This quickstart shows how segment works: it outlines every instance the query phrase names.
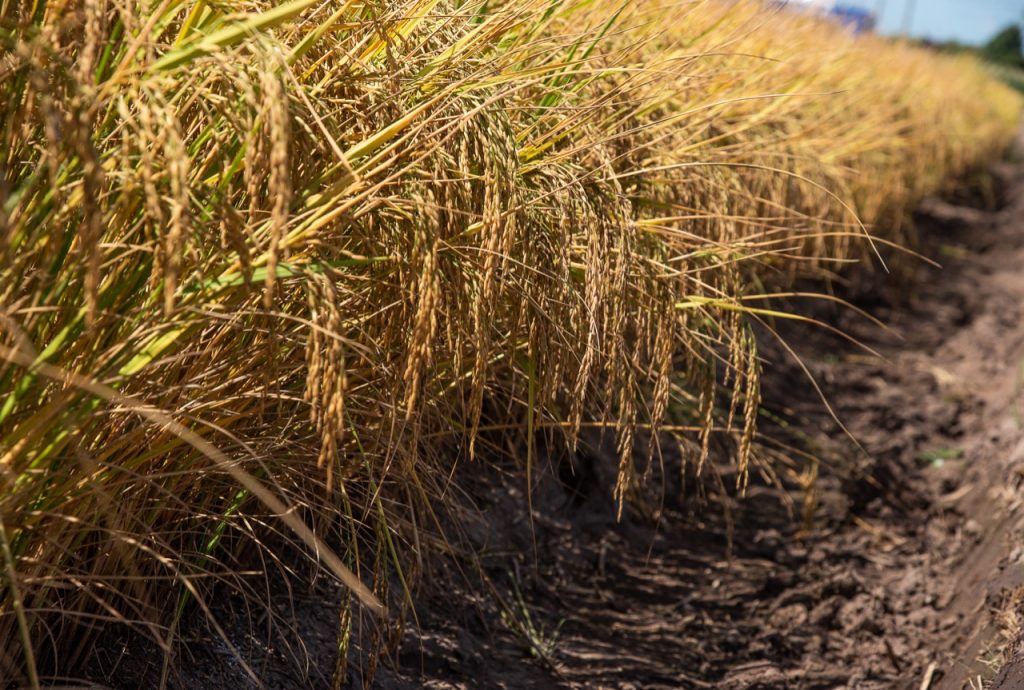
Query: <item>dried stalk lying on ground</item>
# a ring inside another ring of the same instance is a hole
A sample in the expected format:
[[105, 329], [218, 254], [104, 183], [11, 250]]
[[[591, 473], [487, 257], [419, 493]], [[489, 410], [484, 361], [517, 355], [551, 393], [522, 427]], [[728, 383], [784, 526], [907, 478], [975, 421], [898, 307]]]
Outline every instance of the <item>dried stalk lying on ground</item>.
[[[906, 241], [901, 221], [918, 198], [1001, 150], [1013, 129], [1019, 99], [969, 60], [941, 57], [749, 2], [361, 0], [251, 2], [230, 8], [203, 0], [38, 2], [0, 8], [0, 353], [0, 537], [4, 562], [0, 622], [0, 675], [37, 684], [38, 669], [65, 672], [82, 660], [94, 623], [118, 619], [139, 625], [170, 653], [184, 606], [200, 605], [209, 577], [243, 580], [236, 558], [285, 520], [302, 542], [323, 551], [322, 537], [343, 547], [332, 568], [371, 608], [404, 600], [387, 583], [409, 584], [426, 545], [418, 537], [453, 494], [442, 491], [457, 457], [483, 456], [500, 431], [531, 439], [541, 429], [561, 429], [570, 444], [585, 421], [614, 426], [621, 455], [619, 501], [641, 480], [631, 459], [636, 428], [659, 426], [669, 409], [692, 423], [693, 463], [703, 463], [713, 427], [734, 436], [741, 470], [751, 462], [760, 368], [748, 320], [769, 314], [758, 302], [799, 277], [826, 277], [845, 261], [870, 259], [878, 247]], [[715, 411], [721, 386], [732, 405]]]

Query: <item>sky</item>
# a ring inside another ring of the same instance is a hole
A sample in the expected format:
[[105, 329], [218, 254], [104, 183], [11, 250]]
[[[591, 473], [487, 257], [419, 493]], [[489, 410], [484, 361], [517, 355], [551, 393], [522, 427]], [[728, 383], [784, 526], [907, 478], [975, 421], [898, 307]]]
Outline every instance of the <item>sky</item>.
[[1011, 23], [1021, 23], [1024, 19], [1024, 0], [854, 0], [849, 2], [880, 13], [879, 31], [886, 34], [902, 33], [908, 4], [915, 5], [910, 32], [912, 36], [944, 40], [955, 39], [965, 43], [980, 44], [985, 42], [1000, 29]]

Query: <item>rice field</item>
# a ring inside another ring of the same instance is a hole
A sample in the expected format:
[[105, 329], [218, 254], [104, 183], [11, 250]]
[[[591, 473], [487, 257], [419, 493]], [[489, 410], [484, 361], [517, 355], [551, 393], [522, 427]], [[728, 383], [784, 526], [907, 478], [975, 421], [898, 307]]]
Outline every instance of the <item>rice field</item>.
[[358, 620], [400, 621], [428, 560], [446, 552], [443, 525], [457, 523], [461, 498], [447, 483], [457, 462], [487, 473], [490, 459], [516, 451], [529, 484], [539, 437], [570, 450], [587, 426], [613, 429], [621, 460], [608, 500], [622, 505], [646, 478], [634, 448], [662, 432], [674, 434], [697, 469], [706, 462], [713, 438], [729, 446], [741, 476], [772, 459], [756, 442], [761, 362], [752, 323], [806, 317], [772, 311], [771, 299], [815, 283], [828, 300], [827, 284], [849, 270], [893, 270], [916, 260], [910, 212], [918, 202], [1002, 154], [1016, 130], [1022, 98], [972, 58], [944, 56], [753, 1], [689, 0], [306, 0], [224, 3], [201, 0], [36, 0], [0, 4], [0, 679], [36, 688], [77, 668], [104, 624], [129, 621], [173, 660], [178, 622], [220, 582], [260, 596], [245, 568], [255, 551], [272, 563], [279, 542], [293, 542], [352, 591], [351, 613], [340, 623], [340, 656]]

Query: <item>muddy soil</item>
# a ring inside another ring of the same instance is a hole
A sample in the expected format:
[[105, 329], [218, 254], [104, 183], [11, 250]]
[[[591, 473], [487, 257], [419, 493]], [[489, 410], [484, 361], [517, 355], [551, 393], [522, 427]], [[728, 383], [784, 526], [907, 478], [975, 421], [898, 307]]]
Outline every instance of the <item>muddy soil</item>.
[[[619, 521], [609, 496], [616, 464], [597, 435], [572, 463], [541, 462], [532, 516], [526, 513], [521, 468], [513, 464], [485, 473], [471, 467], [460, 470], [463, 487], [478, 502], [478, 519], [465, 524], [465, 547], [483, 555], [475, 561], [437, 563], [395, 654], [372, 673], [374, 688], [678, 688], [911, 689], [1024, 688], [1024, 490], [1024, 164], [1003, 163], [993, 171], [1001, 200], [998, 210], [933, 199], [925, 203], [917, 217], [925, 253], [943, 264], [942, 269], [920, 265], [913, 284], [880, 277], [836, 288], [838, 293], [884, 321], [885, 330], [836, 303], [799, 304], [855, 338], [877, 355], [819, 328], [777, 323], [802, 365], [781, 346], [766, 345], [764, 444], [791, 459], [774, 475], [756, 471], [747, 497], [733, 500], [734, 470], [725, 463], [684, 484], [670, 445], [650, 498], [633, 501]], [[254, 631], [242, 600], [222, 599], [217, 612], [232, 643], [258, 670], [267, 688], [329, 688], [341, 591], [321, 581], [307, 590], [289, 589], [282, 617], [294, 623], [286, 636]], [[251, 688], [227, 644], [193, 631], [193, 642], [170, 679], [172, 688]], [[108, 640], [92, 663], [91, 678], [117, 688], [151, 687], [160, 664], [134, 641]], [[364, 688], [371, 675], [364, 665], [352, 664], [349, 685]], [[837, 418], [827, 411], [803, 368], [819, 383]]]

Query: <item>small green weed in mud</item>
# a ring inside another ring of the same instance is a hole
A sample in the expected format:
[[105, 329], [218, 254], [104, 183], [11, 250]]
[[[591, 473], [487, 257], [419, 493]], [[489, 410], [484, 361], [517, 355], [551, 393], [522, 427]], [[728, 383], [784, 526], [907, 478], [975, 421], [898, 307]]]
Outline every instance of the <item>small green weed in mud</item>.
[[924, 465], [929, 465], [936, 468], [941, 468], [947, 460], [954, 460], [962, 458], [965, 452], [962, 448], [950, 447], [944, 447], [936, 449], [922, 452], [916, 456], [917, 461]]
[[520, 590], [518, 576], [512, 573], [511, 582], [513, 600], [509, 605], [503, 602], [501, 616], [505, 625], [526, 648], [530, 655], [552, 667], [554, 656], [557, 648], [560, 632], [566, 620], [562, 618], [550, 632], [543, 624], [536, 621]]

